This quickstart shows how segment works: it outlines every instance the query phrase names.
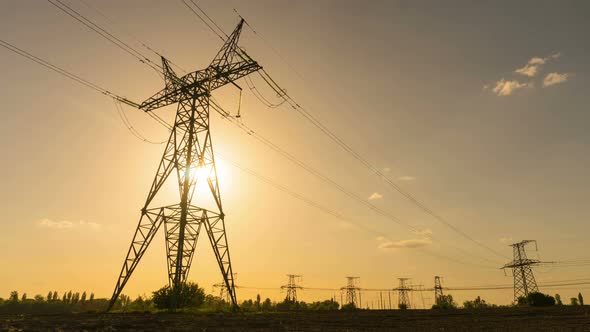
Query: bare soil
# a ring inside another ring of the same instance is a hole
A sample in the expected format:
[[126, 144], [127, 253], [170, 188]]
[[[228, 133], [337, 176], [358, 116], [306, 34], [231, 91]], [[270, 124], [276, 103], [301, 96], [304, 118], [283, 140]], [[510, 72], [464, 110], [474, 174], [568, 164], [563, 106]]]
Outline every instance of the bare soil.
[[330, 312], [243, 313], [156, 313], [101, 313], [42, 315], [0, 315], [0, 330], [5, 331], [331, 331], [485, 331], [590, 331], [590, 307], [564, 307], [546, 308], [502, 308], [472, 311], [462, 310], [428, 310], [386, 311], [368, 310], [349, 312], [336, 311]]

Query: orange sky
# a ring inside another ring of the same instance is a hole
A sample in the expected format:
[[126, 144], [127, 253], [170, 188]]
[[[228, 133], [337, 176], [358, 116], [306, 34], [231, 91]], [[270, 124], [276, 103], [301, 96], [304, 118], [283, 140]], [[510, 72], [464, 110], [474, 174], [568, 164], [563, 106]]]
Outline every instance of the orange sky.
[[[588, 78], [587, 4], [495, 4], [410, 2], [262, 1], [249, 3], [201, 1], [201, 5], [228, 33], [238, 21], [231, 8], [237, 8], [259, 34], [245, 28], [241, 44], [291, 95], [361, 155], [459, 229], [508, 258], [513, 254], [507, 244], [524, 239], [538, 239], [541, 260], [586, 259], [589, 180], [587, 92]], [[242, 119], [247, 126], [351, 191], [424, 233], [414, 234], [315, 178], [215, 114], [212, 118], [213, 141], [219, 154], [355, 221], [348, 223], [296, 199], [220, 160], [220, 182], [237, 285], [270, 288], [286, 283], [286, 273], [303, 274], [303, 286], [327, 288], [344, 287], [347, 275], [359, 275], [361, 288], [397, 287], [397, 277], [408, 277], [430, 289], [434, 275], [442, 275], [446, 286], [509, 284], [513, 280], [499, 269], [507, 260], [475, 245], [411, 204], [347, 154], [290, 108], [265, 108], [240, 81], [244, 89]], [[45, 294], [50, 290], [89, 290], [104, 298], [111, 293], [164, 147], [138, 141], [121, 123], [112, 100], [0, 48], [0, 96], [1, 100], [0, 147], [3, 152], [1, 198], [0, 296], [6, 297], [11, 290]], [[1, 38], [139, 103], [164, 86], [157, 74], [46, 2], [7, 0], [0, 5]], [[188, 71], [204, 68], [222, 44], [182, 3], [160, 1], [92, 2], [110, 21], [78, 0], [70, 0], [71, 5], [147, 54], [133, 37], [143, 40]], [[159, 233], [124, 292], [131, 295], [147, 293], [167, 283], [163, 235]], [[206, 238], [201, 240], [189, 279], [199, 282], [208, 291], [221, 278]], [[124, 105], [128, 118], [149, 140], [166, 140], [166, 132], [140, 111]], [[541, 267], [536, 278], [542, 282], [588, 277], [588, 267], [569, 268]], [[509, 291], [453, 293], [460, 301], [480, 294], [492, 303], [510, 303], [513, 294]], [[238, 91], [228, 86], [214, 95], [226, 109], [236, 112]], [[259, 292], [276, 300], [285, 295], [278, 290], [243, 289], [238, 289], [238, 299], [252, 298]], [[330, 298], [335, 292], [302, 291], [299, 298], [306, 301]], [[253, 81], [272, 102], [279, 101], [258, 77]], [[569, 298], [583, 288], [546, 290]], [[155, 111], [171, 122], [174, 106]], [[170, 186], [164, 193], [174, 200], [177, 190]], [[363, 300], [376, 301], [375, 294], [363, 296]], [[550, 14], [553, 24], [548, 26], [543, 18]]]

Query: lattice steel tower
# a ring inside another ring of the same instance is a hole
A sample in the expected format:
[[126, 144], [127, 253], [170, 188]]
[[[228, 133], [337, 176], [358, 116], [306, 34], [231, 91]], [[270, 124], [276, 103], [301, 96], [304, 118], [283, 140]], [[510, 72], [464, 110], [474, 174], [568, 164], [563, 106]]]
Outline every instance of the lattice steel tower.
[[[216, 289], [219, 288], [219, 298], [230, 304], [231, 300], [230, 296], [231, 292], [229, 292], [225, 282], [224, 280], [220, 282], [213, 285], [213, 291], [215, 292]], [[237, 273], [233, 273], [233, 280], [235, 284], [236, 280]]]
[[530, 243], [535, 243], [535, 250], [538, 250], [536, 240], [525, 240], [518, 243], [512, 244], [514, 257], [512, 261], [501, 268], [505, 269], [511, 267], [514, 280], [514, 300], [517, 304], [519, 297], [527, 297], [529, 293], [538, 292], [538, 287], [533, 273], [532, 266], [541, 263], [539, 260], [527, 258], [525, 246]]
[[[346, 303], [348, 304], [352, 304], [356, 307], [360, 307], [361, 303], [361, 298], [360, 289], [357, 285], [357, 280], [360, 278], [358, 277], [347, 276], [347, 286], [341, 288], [341, 291], [346, 291]], [[357, 299], [357, 290], [358, 292], [358, 302]]]
[[286, 300], [292, 302], [297, 302], [297, 289], [302, 289], [302, 287], [296, 283], [298, 279], [301, 280], [299, 279], [303, 276], [299, 275], [288, 274], [288, 283], [285, 285], [281, 286], [281, 289], [287, 289], [287, 291]]
[[435, 276], [434, 279], [434, 290], [435, 294], [434, 295], [435, 300], [435, 304], [438, 304], [440, 298], [441, 299], [443, 296], [443, 289], [442, 285], [441, 278], [440, 276]]
[[412, 290], [411, 289], [406, 282], [406, 281], [410, 280], [407, 278], [398, 278], [399, 282], [399, 285], [397, 289], [399, 294], [398, 307], [399, 308], [405, 308], [409, 309], [411, 307], [410, 305], [410, 301], [408, 292]]
[[[229, 250], [225, 226], [225, 221], [218, 181], [209, 122], [209, 109], [211, 93], [216, 89], [226, 85], [261, 69], [259, 65], [238, 46], [238, 40], [245, 20], [241, 20], [207, 68], [189, 73], [181, 77], [177, 76], [166, 59], [162, 57], [162, 64], [165, 83], [164, 88], [138, 106], [147, 113], [168, 105], [178, 104], [174, 125], [144, 206], [141, 210], [141, 216], [114, 290], [109, 306], [111, 308], [135, 269], [160, 226], [164, 223], [169, 285], [174, 288], [176, 294], [187, 278], [200, 232], [203, 226], [211, 244], [231, 300], [232, 304], [236, 306], [236, 297]], [[172, 172], [175, 171], [179, 190], [179, 203], [158, 207], [152, 207], [151, 203]], [[214, 211], [191, 204], [199, 175], [206, 176], [206, 182], [215, 206]], [[176, 307], [176, 295], [172, 305]]]

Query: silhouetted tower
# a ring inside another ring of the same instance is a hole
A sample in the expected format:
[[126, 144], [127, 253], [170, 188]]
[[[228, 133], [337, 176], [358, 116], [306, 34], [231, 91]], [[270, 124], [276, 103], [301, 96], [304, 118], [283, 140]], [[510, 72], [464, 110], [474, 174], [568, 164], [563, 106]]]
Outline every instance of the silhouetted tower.
[[442, 285], [441, 278], [440, 276], [435, 276], [434, 279], [434, 290], [435, 304], [437, 304], [443, 296], [443, 289]]
[[518, 243], [512, 244], [514, 257], [512, 261], [501, 268], [505, 269], [511, 267], [514, 281], [514, 301], [517, 302], [520, 297], [526, 297], [531, 293], [538, 292], [538, 287], [533, 273], [532, 266], [541, 263], [539, 260], [527, 258], [525, 246], [530, 243], [535, 243], [535, 250], [538, 250], [536, 240], [525, 240]]
[[[177, 104], [176, 119], [145, 203], [141, 210], [141, 216], [115, 287], [108, 309], [112, 307], [138, 264], [159, 228], [164, 224], [169, 285], [174, 289], [172, 306], [176, 308], [176, 300], [181, 285], [186, 282], [200, 232], [203, 227], [212, 247], [233, 306], [237, 306], [231, 262], [225, 226], [225, 216], [222, 206], [209, 123], [211, 93], [218, 88], [230, 84], [236, 85], [235, 81], [261, 69], [259, 65], [237, 45], [244, 21], [241, 20], [207, 68], [178, 77], [166, 59], [162, 57], [162, 64], [165, 87], [137, 107], [148, 113], [168, 105]], [[159, 207], [153, 207], [152, 202], [166, 181], [173, 172], [179, 189], [179, 201]], [[208, 199], [212, 208], [208, 209], [192, 204], [197, 181], [206, 183], [210, 194]]]
[[[347, 279], [347, 286], [341, 288], [341, 291], [346, 291], [346, 303], [348, 304], [352, 304], [356, 307], [359, 307], [361, 304], [361, 300], [360, 289], [357, 285], [357, 281], [360, 277], [354, 277], [348, 276]], [[357, 298], [357, 291], [358, 293], [358, 301]]]
[[[213, 288], [215, 292], [215, 289], [219, 288], [219, 298], [226, 301], [228, 303], [232, 302], [231, 301], [230, 292], [229, 292], [225, 283], [225, 281], [221, 281], [221, 282], [215, 284], [214, 283]], [[233, 273], [233, 279], [235, 283], [236, 279], [237, 273]]]
[[411, 289], [406, 282], [410, 279], [406, 278], [398, 278], [399, 280], [399, 285], [397, 289], [399, 293], [398, 309], [399, 308], [411, 308], [408, 292], [412, 290]]
[[296, 284], [297, 281], [300, 281], [301, 275], [298, 275], [288, 274], [288, 283], [285, 285], [281, 286], [281, 289], [287, 289], [287, 291], [286, 300], [292, 302], [297, 302], [297, 289], [302, 289], [302, 287]]

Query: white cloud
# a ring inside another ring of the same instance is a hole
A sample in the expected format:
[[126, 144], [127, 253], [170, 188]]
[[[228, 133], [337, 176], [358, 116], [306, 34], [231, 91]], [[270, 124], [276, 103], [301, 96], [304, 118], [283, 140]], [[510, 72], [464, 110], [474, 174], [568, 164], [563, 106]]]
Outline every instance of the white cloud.
[[544, 64], [551, 60], [556, 59], [560, 57], [560, 53], [556, 53], [544, 58], [538, 57], [534, 57], [530, 59], [524, 67], [514, 70], [515, 73], [530, 77], [534, 77], [540, 70]]
[[413, 248], [418, 248], [427, 246], [431, 244], [433, 242], [428, 238], [422, 238], [420, 239], [413, 239], [403, 240], [395, 242], [386, 242], [379, 245], [379, 248], [384, 249], [390, 249]]
[[43, 227], [51, 228], [56, 229], [69, 229], [77, 227], [87, 227], [93, 229], [98, 229], [101, 225], [97, 223], [84, 221], [82, 220], [76, 223], [69, 221], [65, 220], [59, 221], [54, 221], [47, 218], [43, 218], [36, 223]]
[[498, 240], [502, 243], [511, 243], [513, 242], [513, 238], [509, 237], [502, 237]]
[[401, 176], [397, 178], [397, 180], [402, 181], [411, 181], [415, 180], [415, 177], [411, 176]]
[[516, 91], [523, 88], [531, 87], [534, 85], [531, 83], [521, 83], [516, 80], [508, 80], [502, 79], [496, 83], [492, 90], [496, 95], [501, 96], [506, 96], [510, 95]]
[[369, 196], [368, 199], [371, 200], [379, 199], [383, 198], [383, 195], [377, 192], [375, 192]]
[[567, 81], [569, 79], [570, 75], [566, 73], [561, 74], [556, 72], [553, 72], [546, 75], [543, 81], [543, 85], [544, 87], [548, 87], [557, 84], [563, 83]]
[[427, 236], [431, 236], [433, 233], [431, 229], [424, 229], [420, 230], [414, 231], [415, 234], [420, 235]]

